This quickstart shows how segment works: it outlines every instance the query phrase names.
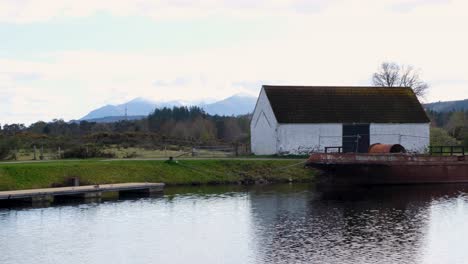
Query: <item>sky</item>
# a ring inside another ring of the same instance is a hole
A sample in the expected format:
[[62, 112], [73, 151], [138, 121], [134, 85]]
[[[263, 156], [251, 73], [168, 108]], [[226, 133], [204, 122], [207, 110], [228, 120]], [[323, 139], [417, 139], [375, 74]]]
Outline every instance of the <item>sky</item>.
[[370, 85], [372, 75], [385, 60], [413, 66], [420, 71], [421, 76], [431, 87], [423, 102], [468, 99], [468, 35], [466, 31], [468, 0], [199, 0], [160, 0], [0, 0], [0, 123], [30, 123], [40, 120], [49, 121], [55, 118], [78, 119], [94, 109], [107, 104], [117, 104], [139, 97], [160, 101], [180, 100], [193, 101], [221, 99], [239, 93], [257, 95], [262, 84], [319, 85]]

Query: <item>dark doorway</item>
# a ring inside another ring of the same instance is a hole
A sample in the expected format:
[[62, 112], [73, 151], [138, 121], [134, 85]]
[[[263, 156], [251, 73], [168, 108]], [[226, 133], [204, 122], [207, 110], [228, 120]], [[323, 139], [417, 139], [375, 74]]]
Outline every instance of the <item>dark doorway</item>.
[[369, 148], [370, 142], [370, 138], [369, 134], [370, 134], [369, 124], [343, 124], [343, 142], [342, 144], [343, 148], [343, 152], [352, 152], [367, 153]]

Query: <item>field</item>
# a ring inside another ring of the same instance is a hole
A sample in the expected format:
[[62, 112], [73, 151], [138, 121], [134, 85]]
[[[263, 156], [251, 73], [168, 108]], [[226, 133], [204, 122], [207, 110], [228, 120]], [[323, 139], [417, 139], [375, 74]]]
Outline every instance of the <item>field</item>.
[[69, 185], [72, 178], [78, 177], [81, 185], [130, 182], [162, 182], [169, 185], [206, 184], [247, 184], [269, 182], [309, 181], [313, 179], [314, 171], [303, 168], [302, 160], [294, 159], [273, 160], [263, 159], [197, 159], [195, 160], [179, 160], [172, 162], [161, 160], [66, 160], [39, 162], [5, 163], [0, 163], [0, 190], [11, 190], [65, 186]]
[[[163, 158], [183, 156], [184, 157], [199, 157], [203, 158], [214, 157], [222, 158], [227, 157], [232, 157], [236, 155], [234, 147], [228, 146], [199, 146], [193, 147], [187, 146], [169, 145], [163, 148], [156, 148], [150, 149], [138, 147], [122, 147], [114, 145], [110, 145], [98, 149], [104, 153], [108, 153], [118, 159], [133, 158], [151, 159], [152, 158]], [[29, 161], [34, 160], [34, 153], [33, 149], [19, 149], [16, 153], [16, 160], [21, 161]], [[42, 152], [43, 160], [56, 160], [59, 156], [59, 150], [57, 149], [44, 148]], [[41, 150], [39, 147], [36, 151], [36, 160], [39, 160], [41, 155]], [[67, 150], [61, 149], [60, 152], [62, 155]]]

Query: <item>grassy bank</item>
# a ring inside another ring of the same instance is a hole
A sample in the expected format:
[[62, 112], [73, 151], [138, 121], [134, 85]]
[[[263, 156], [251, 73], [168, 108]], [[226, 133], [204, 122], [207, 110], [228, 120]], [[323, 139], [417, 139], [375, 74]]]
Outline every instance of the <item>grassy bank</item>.
[[302, 165], [295, 165], [301, 160], [183, 160], [173, 163], [155, 160], [149, 161], [128, 160], [106, 161], [94, 160], [72, 161], [61, 161], [11, 164], [0, 163], [0, 190], [10, 190], [66, 186], [72, 177], [79, 177], [81, 185], [128, 182], [163, 182], [169, 185], [190, 184], [218, 184], [241, 183], [298, 181], [308, 181], [312, 180], [314, 172], [310, 170], [304, 169]]

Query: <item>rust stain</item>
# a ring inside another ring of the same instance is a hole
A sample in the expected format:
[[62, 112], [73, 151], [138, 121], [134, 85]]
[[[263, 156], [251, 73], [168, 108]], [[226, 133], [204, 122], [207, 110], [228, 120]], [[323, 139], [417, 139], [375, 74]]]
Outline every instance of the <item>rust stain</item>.
[[311, 155], [306, 165], [323, 171], [335, 181], [346, 183], [371, 184], [398, 184], [421, 183], [445, 183], [468, 182], [468, 160], [463, 156], [441, 156], [415, 155], [403, 153], [391, 154], [393, 153], [368, 153], [364, 154], [354, 153], [320, 153]]

